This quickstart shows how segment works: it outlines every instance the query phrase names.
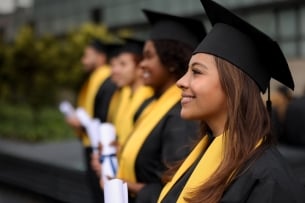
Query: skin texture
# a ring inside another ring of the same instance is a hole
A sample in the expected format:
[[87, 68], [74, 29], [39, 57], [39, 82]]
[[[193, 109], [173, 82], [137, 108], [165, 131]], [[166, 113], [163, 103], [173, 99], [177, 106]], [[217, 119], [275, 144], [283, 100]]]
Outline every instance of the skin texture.
[[83, 67], [86, 72], [90, 72], [99, 67], [100, 66], [104, 65], [106, 62], [106, 58], [105, 54], [100, 53], [93, 48], [89, 46], [87, 46], [84, 50], [83, 56], [82, 56], [81, 60]]
[[125, 52], [127, 53], [122, 53], [117, 57], [116, 62], [112, 68], [112, 77], [116, 84], [120, 87], [127, 86], [127, 85], [133, 87], [137, 83], [141, 83], [142, 79], [141, 80], [142, 70], [139, 66], [134, 59], [134, 54], [130, 53]]
[[193, 55], [189, 63], [189, 67], [187, 72], [181, 79], [177, 81], [177, 86], [182, 89], [182, 98], [181, 102], [182, 106], [181, 114], [182, 118], [186, 119], [197, 120], [202, 120], [207, 122], [214, 134], [216, 136], [222, 133], [224, 128], [225, 123], [227, 116], [226, 101], [226, 97], [223, 91], [219, 80], [219, 76], [214, 58], [213, 56], [202, 53], [198, 53], [200, 54]]
[[114, 56], [116, 57], [111, 58], [110, 62], [111, 72], [111, 80], [118, 86], [120, 85], [117, 85], [121, 82], [119, 82], [120, 80], [119, 75], [117, 73], [120, 68], [119, 67], [119, 63], [118, 56]]

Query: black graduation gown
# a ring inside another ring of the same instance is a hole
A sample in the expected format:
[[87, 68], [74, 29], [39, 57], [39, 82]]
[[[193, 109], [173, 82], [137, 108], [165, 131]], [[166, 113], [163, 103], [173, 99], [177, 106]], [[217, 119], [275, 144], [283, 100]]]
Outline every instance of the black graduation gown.
[[109, 107], [111, 100], [112, 97], [117, 88], [117, 87], [112, 81], [110, 77], [108, 77], [103, 83], [100, 87], [95, 97], [94, 104], [94, 118], [98, 118], [101, 122], [106, 122], [107, 120], [107, 116]]
[[282, 156], [279, 152], [275, 147], [271, 147], [264, 152], [261, 157], [254, 161], [246, 172], [242, 174], [232, 183], [228, 189], [224, 194], [220, 202], [225, 203], [241, 202], [254, 203], [293, 203], [305, 203], [305, 187], [298, 181], [290, 168]]
[[180, 115], [181, 105], [179, 102], [169, 110], [152, 131], [143, 144], [136, 159], [135, 166], [135, 173], [138, 182], [141, 182], [146, 184], [144, 188], [138, 193], [135, 202], [152, 203], [156, 203], [159, 195], [162, 189], [161, 178], [166, 168], [165, 163], [171, 163], [182, 160], [188, 155], [194, 145], [196, 140], [198, 140], [199, 122], [183, 120]]
[[[239, 174], [237, 178], [233, 181], [229, 187], [224, 193], [219, 203], [293, 203], [305, 203], [305, 188], [296, 178], [280, 153], [275, 147], [271, 147], [266, 149], [260, 157], [253, 161], [246, 171]], [[176, 202], [175, 200], [179, 196], [171, 190], [165, 197], [166, 201], [162, 201], [162, 203]], [[181, 192], [187, 180], [182, 181], [178, 181], [179, 188], [177, 190]]]

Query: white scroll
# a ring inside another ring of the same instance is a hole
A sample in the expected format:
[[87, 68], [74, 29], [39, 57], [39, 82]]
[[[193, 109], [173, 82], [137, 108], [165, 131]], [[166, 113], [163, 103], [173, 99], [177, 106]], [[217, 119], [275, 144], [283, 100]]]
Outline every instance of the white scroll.
[[116, 155], [116, 151], [117, 151], [116, 147], [111, 144], [116, 140], [116, 134], [115, 127], [110, 123], [102, 123], [100, 126], [100, 141], [102, 145], [102, 149], [101, 156], [100, 160], [102, 164], [101, 171], [103, 181], [106, 182], [110, 176], [110, 178], [112, 178], [116, 176], [117, 166], [118, 168], [118, 163]]
[[125, 184], [122, 180], [118, 179], [111, 179], [113, 180], [108, 180], [104, 185], [104, 202], [107, 203], [128, 203], [128, 189], [126, 181]]

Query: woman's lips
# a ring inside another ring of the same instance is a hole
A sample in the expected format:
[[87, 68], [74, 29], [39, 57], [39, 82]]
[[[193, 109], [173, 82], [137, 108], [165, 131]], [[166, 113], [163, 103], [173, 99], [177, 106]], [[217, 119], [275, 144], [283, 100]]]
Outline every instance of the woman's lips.
[[196, 96], [188, 95], [183, 94], [182, 96], [181, 103], [182, 104], [186, 104], [192, 101], [195, 97]]

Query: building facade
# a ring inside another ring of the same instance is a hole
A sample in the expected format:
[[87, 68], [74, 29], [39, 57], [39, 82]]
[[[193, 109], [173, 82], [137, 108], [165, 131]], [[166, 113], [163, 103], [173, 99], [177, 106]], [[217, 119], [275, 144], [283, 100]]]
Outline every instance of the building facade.
[[35, 28], [38, 34], [41, 35], [48, 33], [59, 35], [63, 34], [72, 29], [77, 27], [82, 24], [89, 21], [94, 21], [100, 23], [102, 19], [103, 1], [101, 0], [45, 0], [35, 0], [33, 6], [33, 20], [35, 23]]
[[[34, 0], [32, 8], [22, 15], [17, 13], [6, 17], [6, 20], [2, 21], [0, 15], [0, 31], [10, 38], [14, 38], [14, 33], [21, 24], [25, 22], [26, 17], [33, 22], [37, 33], [41, 35], [48, 33], [60, 35], [88, 21], [94, 21], [98, 23], [103, 23], [108, 26], [110, 30], [115, 31], [122, 29], [132, 30], [135, 36], [142, 38], [147, 37], [148, 26], [144, 16], [141, 10], [144, 8], [178, 15], [191, 17], [199, 19], [203, 21], [209, 30], [210, 26], [206, 19], [202, 6], [199, 0], [85, 0]], [[278, 41], [285, 55], [293, 65], [294, 74], [297, 81], [303, 80], [305, 73], [305, 37], [305, 0], [215, 0], [230, 9], [267, 34], [277, 41]], [[305, 83], [297, 86], [305, 86]], [[298, 88], [296, 92], [302, 92]], [[297, 78], [302, 76], [302, 80]]]

